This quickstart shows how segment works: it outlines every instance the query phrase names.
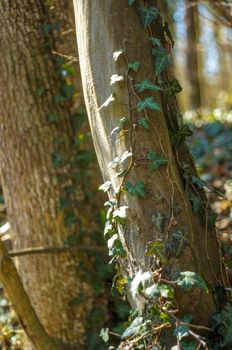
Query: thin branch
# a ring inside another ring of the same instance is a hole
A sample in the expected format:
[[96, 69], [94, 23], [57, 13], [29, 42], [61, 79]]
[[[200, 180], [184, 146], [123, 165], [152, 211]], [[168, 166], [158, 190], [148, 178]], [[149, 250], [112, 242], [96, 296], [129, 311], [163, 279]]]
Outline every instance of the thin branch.
[[20, 277], [13, 261], [8, 254], [2, 241], [0, 239], [0, 280], [4, 287], [14, 308], [16, 314], [24, 330], [32, 343], [37, 350], [62, 350], [62, 348], [52, 340], [46, 332], [37, 316], [28, 296], [25, 290]]
[[57, 254], [70, 252], [74, 253], [78, 253], [81, 251], [88, 253], [99, 253], [97, 254], [107, 253], [106, 247], [96, 246], [77, 245], [73, 246], [55, 247], [34, 247], [22, 249], [7, 252], [10, 257], [39, 254]]

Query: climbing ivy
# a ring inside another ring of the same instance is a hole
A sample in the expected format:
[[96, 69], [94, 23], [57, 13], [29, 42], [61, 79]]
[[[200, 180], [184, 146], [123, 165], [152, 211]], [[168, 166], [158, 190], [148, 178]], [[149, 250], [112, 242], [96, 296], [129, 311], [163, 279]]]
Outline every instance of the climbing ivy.
[[[185, 146], [187, 137], [192, 135], [192, 131], [183, 122], [179, 112], [172, 118], [171, 101], [182, 89], [176, 77], [168, 81], [166, 71], [171, 63], [170, 43], [174, 46], [173, 39], [167, 23], [156, 6], [148, 6], [146, 0], [143, 6], [137, 6], [137, 1], [128, 0], [128, 6], [135, 6], [143, 27], [149, 34], [148, 40], [151, 46], [151, 55], [153, 59], [155, 81], [147, 79], [137, 81], [136, 76], [143, 64], [134, 57], [129, 59], [124, 40], [124, 48], [114, 52], [113, 57], [115, 62], [122, 56], [125, 62], [125, 75], [114, 74], [110, 82], [117, 83], [124, 82], [128, 89], [130, 113], [135, 110], [138, 112], [136, 123], [131, 114], [127, 119], [127, 123], [120, 122], [112, 131], [111, 135], [123, 133], [129, 123], [130, 137], [129, 150], [116, 157], [107, 165], [115, 171], [115, 177], [121, 177], [121, 185], [117, 188], [108, 180], [99, 189], [109, 193], [110, 199], [105, 205], [109, 207], [106, 217], [106, 224], [104, 234], [108, 242], [109, 253], [117, 263], [117, 272], [114, 282], [121, 294], [130, 293], [134, 299], [138, 298], [143, 303], [143, 316], [139, 310], [133, 310], [129, 319], [129, 323], [122, 335], [123, 342], [119, 349], [162, 349], [159, 340], [160, 333], [164, 330], [172, 328], [177, 343], [171, 350], [208, 348], [205, 338], [195, 332], [196, 329], [210, 331], [210, 329], [192, 324], [193, 315], [187, 314], [178, 318], [176, 296], [176, 290], [181, 289], [183, 294], [197, 290], [203, 293], [209, 293], [209, 287], [202, 277], [192, 271], [176, 272], [176, 278], [166, 278], [166, 268], [171, 259], [178, 259], [188, 249], [193, 249], [190, 243], [190, 234], [176, 221], [175, 214], [181, 210], [174, 202], [175, 188], [170, 176], [170, 161], [164, 148], [158, 131], [151, 121], [148, 113], [152, 112], [155, 119], [155, 113], [161, 110], [161, 106], [151, 95], [154, 91], [159, 93], [163, 104], [168, 106], [169, 110], [164, 112], [170, 126], [169, 130], [176, 162], [179, 171], [182, 176], [186, 196], [192, 209], [192, 215], [202, 214], [206, 225], [206, 237], [208, 229], [213, 229], [217, 217], [209, 210], [207, 201], [201, 190], [206, 186], [205, 182], [198, 178], [192, 171], [190, 164], [180, 161], [179, 153], [181, 146]], [[140, 180], [133, 181], [129, 178], [131, 169], [137, 165], [143, 165], [153, 172], [166, 169], [167, 179], [173, 189], [168, 214], [157, 211], [151, 215], [151, 221], [154, 226], [155, 239], [147, 245], [145, 257], [155, 259], [154, 271], [145, 271], [139, 270], [131, 279], [121, 271], [120, 261], [125, 268], [123, 259], [127, 260], [127, 253], [123, 248], [121, 233], [122, 226], [127, 226], [128, 213], [132, 208], [125, 206], [121, 206], [121, 197], [124, 192], [139, 199], [145, 199], [150, 195], [146, 185]], [[145, 131], [155, 131], [159, 146], [158, 150], [148, 150], [144, 156], [137, 159], [134, 151], [133, 132], [137, 127]], [[153, 25], [156, 20], [162, 23], [162, 29], [165, 39], [169, 41], [169, 46], [154, 34]], [[108, 108], [111, 102], [116, 102], [117, 96], [113, 94], [101, 105]], [[102, 331], [102, 336], [107, 343], [109, 332], [108, 331]], [[127, 158], [126, 166], [122, 163]]]

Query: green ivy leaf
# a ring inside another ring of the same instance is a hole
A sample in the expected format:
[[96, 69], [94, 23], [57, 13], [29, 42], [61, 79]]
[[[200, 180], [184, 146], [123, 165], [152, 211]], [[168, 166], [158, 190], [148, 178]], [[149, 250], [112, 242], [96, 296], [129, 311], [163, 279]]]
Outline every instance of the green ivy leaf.
[[62, 89], [63, 94], [65, 98], [66, 99], [70, 101], [70, 99], [71, 101], [75, 92], [75, 88], [74, 85], [71, 84], [67, 85], [69, 84], [65, 84]]
[[148, 28], [157, 17], [159, 12], [158, 8], [154, 7], [149, 7], [149, 8], [142, 6], [141, 5], [138, 9], [141, 20], [142, 23], [145, 29]]
[[223, 338], [222, 343], [222, 347], [221, 348], [225, 347], [229, 349], [232, 345], [232, 305], [228, 304], [223, 308], [223, 309], [220, 314], [219, 321], [220, 321], [219, 326], [220, 324], [218, 332], [222, 337]]
[[144, 99], [138, 103], [137, 108], [138, 106], [138, 111], [140, 112], [146, 109], [147, 108], [151, 109], [155, 111], [161, 110], [160, 109], [160, 108], [159, 104], [155, 102], [153, 97], [148, 97]]
[[207, 218], [207, 223], [208, 229], [213, 229], [215, 226], [216, 221], [217, 217], [217, 214], [211, 211], [212, 212], [209, 212], [205, 215], [209, 216]]
[[131, 6], [133, 5], [136, 0], [128, 0], [128, 5]]
[[135, 87], [139, 92], [144, 92], [145, 90], [156, 91], [161, 91], [161, 88], [152, 82], [147, 79], [144, 80], [136, 84]]
[[74, 212], [72, 211], [68, 211], [65, 215], [64, 220], [64, 224], [67, 228], [71, 228], [75, 223], [76, 222], [76, 218]]
[[174, 291], [172, 287], [167, 285], [162, 284], [158, 284], [154, 283], [151, 287], [146, 288], [145, 292], [149, 297], [154, 298], [162, 296], [162, 297], [166, 298], [173, 299], [174, 295]]
[[109, 328], [102, 328], [100, 333], [99, 335], [103, 340], [106, 344], [109, 340]]
[[71, 201], [69, 199], [64, 197], [60, 197], [59, 200], [59, 207], [61, 211], [63, 211], [67, 209], [71, 206]]
[[61, 165], [64, 159], [64, 157], [61, 153], [57, 152], [53, 152], [52, 157], [52, 162], [55, 168], [56, 167], [57, 167]]
[[42, 87], [37, 89], [36, 90], [36, 95], [39, 97], [41, 97], [45, 94], [46, 90], [46, 89]]
[[49, 114], [48, 117], [48, 121], [51, 122], [56, 122], [60, 120], [60, 116], [59, 116], [55, 114]]
[[178, 337], [179, 341], [180, 340], [185, 337], [188, 337], [190, 328], [187, 326], [179, 325], [175, 328], [174, 333], [174, 335]]
[[113, 103], [114, 101], [115, 103], [115, 95], [113, 92], [104, 103], [100, 106], [99, 111], [103, 108], [107, 107]]
[[113, 57], [114, 61], [117, 61], [120, 56], [124, 53], [124, 50], [122, 49], [120, 49], [118, 50], [113, 53]]
[[124, 249], [123, 248], [121, 241], [118, 235], [119, 234], [113, 234], [113, 235], [109, 240], [108, 238], [107, 245], [108, 245], [109, 253], [110, 256], [114, 256], [118, 255], [124, 258], [125, 256], [126, 258], [126, 253]]
[[204, 202], [203, 201], [201, 198], [201, 197], [194, 195], [193, 194], [190, 198], [190, 199], [192, 206], [192, 207], [194, 214], [196, 214], [202, 211]]
[[128, 69], [133, 71], [136, 72], [137, 72], [141, 64], [139, 61], [135, 61], [128, 63]]
[[116, 83], [120, 82], [124, 80], [124, 77], [117, 74], [113, 74], [111, 77], [111, 80], [110, 85], [114, 85]]
[[158, 169], [161, 165], [166, 164], [168, 163], [168, 159], [162, 156], [156, 152], [154, 151], [150, 151], [148, 154], [148, 158], [152, 163], [151, 162], [150, 167], [153, 171], [154, 170]]
[[98, 189], [106, 193], [107, 192], [109, 191], [112, 185], [111, 181], [107, 181], [101, 185]]
[[174, 133], [173, 138], [173, 143], [175, 146], [179, 146], [180, 145], [185, 141], [186, 137], [188, 137], [192, 136], [193, 132], [192, 132], [187, 124], [183, 124], [185, 125], [181, 125], [181, 127]]
[[162, 47], [157, 47], [152, 49], [152, 53], [155, 57], [155, 75], [157, 76], [161, 74], [167, 67], [170, 63], [171, 62], [170, 57], [166, 49]]
[[139, 181], [137, 181], [135, 185], [132, 185], [132, 183], [128, 181], [127, 181], [124, 186], [124, 189], [129, 192], [132, 196], [136, 196], [140, 197], [145, 198], [146, 195], [143, 182]]
[[163, 213], [159, 212], [156, 212], [152, 214], [152, 222], [155, 226], [155, 227], [159, 232], [163, 232], [162, 231], [164, 225], [165, 215]]
[[51, 31], [54, 30], [58, 32], [62, 31], [61, 30], [60, 25], [57, 23], [46, 23], [42, 25], [42, 30], [45, 35], [48, 36]]
[[165, 83], [162, 84], [162, 88], [166, 96], [169, 97], [173, 95], [182, 91], [182, 88], [178, 80], [174, 78], [169, 82]]
[[199, 177], [193, 176], [191, 178], [193, 184], [195, 184], [200, 188], [198, 189], [203, 189], [206, 184], [205, 181], [201, 180]]
[[66, 101], [66, 98], [64, 96], [60, 95], [55, 95], [54, 98], [54, 102], [57, 104], [62, 103]]
[[135, 297], [139, 291], [143, 290], [145, 286], [147, 283], [152, 281], [152, 275], [150, 271], [142, 272], [142, 270], [139, 270], [133, 279], [131, 283], [130, 289], [133, 297], [135, 298]]
[[165, 251], [165, 247], [164, 243], [163, 243], [159, 241], [156, 241], [149, 243], [146, 250], [146, 256], [155, 256], [164, 264], [166, 263], [166, 259], [164, 251]]
[[150, 37], [149, 39], [152, 43], [155, 47], [156, 46], [161, 47], [162, 46], [161, 43], [160, 39], [154, 37]]
[[126, 329], [122, 335], [122, 339], [123, 339], [137, 335], [141, 329], [141, 328], [143, 324], [143, 317], [140, 316], [135, 318], [128, 328], [126, 328]]
[[185, 248], [189, 243], [188, 238], [187, 240], [187, 235], [185, 231], [181, 229], [175, 229], [172, 233], [171, 237], [170, 238], [167, 243], [167, 245], [168, 255], [176, 258], [180, 257], [183, 252]]
[[186, 272], [180, 272], [180, 275], [177, 281], [177, 283], [181, 288], [189, 290], [190, 289], [193, 287], [198, 287], [196, 288], [203, 289], [207, 294], [208, 292], [208, 288], [204, 280], [194, 272], [188, 271], [184, 271]]
[[114, 218], [126, 219], [127, 217], [127, 211], [129, 207], [127, 206], [122, 206], [114, 210], [113, 215]]
[[146, 129], [149, 129], [149, 125], [147, 119], [144, 117], [138, 119], [138, 124]]

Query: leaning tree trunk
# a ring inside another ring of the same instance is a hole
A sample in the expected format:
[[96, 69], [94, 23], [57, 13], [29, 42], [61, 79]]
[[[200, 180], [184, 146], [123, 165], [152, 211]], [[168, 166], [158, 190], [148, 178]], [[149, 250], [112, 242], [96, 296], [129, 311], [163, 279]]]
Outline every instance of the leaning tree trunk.
[[197, 109], [201, 107], [201, 93], [200, 78], [198, 52], [197, 46], [199, 34], [199, 18], [198, 7], [195, 2], [196, 1], [185, 1], [186, 10], [186, 14], [187, 36], [186, 63], [186, 68], [187, 78], [189, 81], [190, 88], [189, 97], [189, 106], [191, 110]]
[[[85, 162], [82, 143], [79, 151], [76, 146], [79, 137], [73, 126], [81, 123], [82, 116], [74, 113], [73, 98], [73, 87], [70, 83], [70, 65], [64, 65], [64, 60], [57, 52], [62, 45], [54, 43], [62, 37], [66, 40], [68, 26], [72, 13], [72, 4], [65, 1], [56, 2], [55, 9], [47, 9], [43, 1], [25, 0], [12, 2], [4, 0], [0, 4], [1, 19], [0, 24], [1, 40], [0, 109], [0, 161], [2, 181], [8, 217], [13, 234], [14, 248], [18, 250], [42, 247], [56, 248], [70, 245], [73, 241], [77, 243], [90, 243], [89, 232], [96, 230], [90, 206], [86, 194], [91, 186], [84, 178], [79, 165]], [[91, 259], [82, 252], [68, 249], [62, 251], [54, 249], [54, 253], [18, 257], [19, 271], [36, 312], [47, 332], [61, 344], [63, 349], [83, 349], [86, 345], [86, 332], [89, 314], [92, 308], [93, 298], [93, 288], [85, 276], [93, 267]], [[60, 33], [59, 23], [63, 32]]]
[[[215, 311], [217, 303], [214, 297], [215, 287], [222, 285], [222, 277], [215, 231], [206, 224], [212, 216], [195, 170], [183, 139], [186, 134], [186, 130], [182, 123], [173, 91], [178, 91], [177, 82], [168, 78], [169, 72], [162, 70], [162, 93], [152, 91], [156, 82], [154, 78], [154, 63], [151, 51], [155, 49], [168, 55], [168, 51], [171, 45], [166, 43], [167, 33], [163, 33], [164, 28], [160, 16], [155, 22], [147, 24], [147, 31], [143, 28], [137, 12], [139, 4], [143, 5], [143, 1], [135, 1], [136, 6], [129, 6], [127, 1], [123, 0], [114, 1], [110, 0], [74, 0], [80, 64], [85, 99], [96, 152], [104, 180], [108, 181], [103, 188], [111, 187], [109, 198], [116, 200], [116, 205], [112, 204], [114, 210], [123, 206], [120, 211], [108, 216], [109, 222], [106, 230], [111, 237], [109, 243], [111, 250], [119, 247], [116, 233], [110, 224], [115, 224], [117, 215], [124, 219], [123, 210], [127, 211], [126, 224], [117, 224], [117, 231], [126, 254], [126, 259], [120, 251], [116, 258], [121, 265], [122, 273], [128, 277], [133, 278], [139, 270], [145, 271], [150, 270], [159, 272], [160, 262], [156, 253], [153, 258], [145, 255], [149, 242], [161, 243], [164, 247], [165, 257], [161, 258], [162, 273], [161, 278], [174, 280], [180, 271], [194, 271], [204, 278], [211, 291], [207, 294], [196, 288], [193, 293], [182, 293], [176, 290], [176, 298], [180, 315], [186, 312], [193, 314], [195, 323], [206, 325], [211, 314]], [[129, 292], [128, 296], [133, 307], [141, 308], [140, 299]], [[146, 79], [153, 83], [152, 88], [146, 87], [148, 94], [142, 91], [141, 85], [135, 85]], [[203, 203], [203, 210], [195, 214], [197, 200]], [[165, 340], [167, 348], [171, 348], [172, 338], [168, 335]], [[156, 105], [149, 106], [149, 100], [163, 106], [159, 112]], [[159, 69], [160, 58], [156, 55], [156, 69]], [[126, 151], [134, 153], [131, 158]], [[117, 247], [112, 244], [117, 241]], [[121, 123], [124, 116], [124, 125]]]

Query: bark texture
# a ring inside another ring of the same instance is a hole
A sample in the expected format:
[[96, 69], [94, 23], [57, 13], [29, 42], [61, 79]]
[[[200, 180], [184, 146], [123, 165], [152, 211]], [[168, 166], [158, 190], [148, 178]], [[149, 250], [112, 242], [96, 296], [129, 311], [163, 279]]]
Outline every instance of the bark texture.
[[189, 107], [193, 110], [201, 107], [201, 91], [199, 66], [198, 51], [197, 45], [199, 36], [199, 20], [198, 7], [193, 0], [185, 2], [186, 10], [186, 14], [187, 36], [187, 40], [186, 63], [186, 68], [187, 78], [189, 82], [190, 87], [189, 100]]
[[[89, 187], [83, 185], [83, 179], [78, 178], [77, 151], [73, 146], [74, 132], [72, 128], [71, 111], [72, 104], [62, 88], [67, 85], [62, 78], [62, 69], [52, 53], [62, 46], [55, 46], [56, 36], [66, 35], [72, 17], [72, 3], [64, 1], [56, 2], [53, 12], [45, 6], [45, 2], [37, 0], [13, 1], [3, 0], [0, 4], [0, 28], [1, 36], [0, 40], [1, 52], [0, 62], [2, 69], [0, 76], [0, 161], [2, 181], [8, 217], [12, 230], [15, 249], [64, 246], [65, 239], [73, 235], [83, 243], [89, 243], [88, 238], [80, 238], [93, 227], [92, 222], [87, 216], [91, 216], [91, 210], [84, 191]], [[47, 332], [60, 343], [63, 349], [83, 349], [86, 345], [86, 330], [89, 312], [92, 308], [93, 292], [90, 282], [85, 279], [82, 266], [88, 270], [92, 270], [92, 263], [85, 253], [75, 252], [72, 248], [70, 252], [65, 251], [58, 254], [42, 254], [17, 258], [19, 270], [33, 306]], [[57, 22], [66, 26], [66, 34], [58, 31]], [[82, 299], [82, 303], [73, 303], [73, 299]], [[68, 198], [68, 208], [64, 207], [64, 201]], [[60, 208], [63, 199], [63, 209]], [[86, 227], [85, 233], [82, 226]]]
[[[168, 166], [162, 166], [154, 172], [150, 170], [146, 164], [134, 163], [126, 179], [133, 184], [141, 180], [145, 185], [146, 196], [144, 199], [132, 196], [125, 192], [121, 194], [120, 205], [129, 205], [127, 225], [119, 228], [119, 233], [123, 246], [127, 253], [127, 257], [122, 264], [126, 271], [127, 276], [132, 278], [140, 268], [144, 271], [155, 268], [154, 260], [145, 256], [145, 251], [149, 242], [159, 239], [166, 244], [177, 227], [187, 233], [189, 244], [179, 258], [171, 257], [165, 269], [166, 276], [174, 276], [177, 271], [194, 271], [203, 277], [210, 287], [210, 294], [203, 294], [199, 289], [190, 294], [186, 293], [177, 297], [180, 311], [194, 313], [194, 323], [207, 324], [209, 317], [216, 307], [216, 303], [214, 299], [214, 287], [222, 284], [221, 277], [221, 271], [215, 234], [213, 230], [206, 230], [203, 218], [199, 215], [193, 215], [188, 192], [184, 187], [183, 175], [173, 150], [170, 137], [172, 131], [178, 130], [177, 116], [178, 108], [174, 97], [169, 104], [159, 93], [149, 93], [164, 109], [160, 112], [148, 111], [151, 124], [149, 131], [138, 126], [138, 111], [132, 108], [136, 105], [129, 87], [129, 92], [125, 83], [110, 85], [111, 78], [113, 74], [125, 75], [127, 69], [123, 55], [115, 62], [112, 54], [122, 48], [125, 42], [127, 55], [129, 62], [137, 61], [141, 62], [140, 70], [134, 75], [134, 84], [146, 78], [154, 82], [154, 72], [151, 51], [152, 47], [148, 34], [143, 28], [134, 7], [128, 6], [126, 1], [100, 0], [96, 2], [89, 0], [74, 0], [80, 64], [85, 100], [96, 151], [101, 170], [105, 181], [110, 180], [115, 190], [121, 183], [121, 179], [115, 176], [115, 170], [107, 166], [116, 156], [120, 156], [131, 147], [130, 138], [134, 146], [133, 153], [133, 159], [145, 159], [148, 152], [152, 150], [166, 155], [169, 160]], [[160, 232], [156, 229], [152, 220], [152, 214], [162, 211], [168, 219], [169, 227]], [[110, 132], [119, 124], [119, 120], [124, 116], [131, 119], [131, 124], [126, 127], [120, 137]], [[194, 175], [196, 174], [192, 161], [184, 144], [179, 151], [180, 160], [188, 163]], [[115, 96], [115, 102], [106, 107], [101, 107], [113, 92]], [[130, 298], [132, 306], [139, 306], [139, 301]], [[159, 36], [160, 26], [155, 24], [153, 29]], [[140, 94], [141, 99], [146, 96]], [[201, 191], [200, 195], [205, 197]], [[176, 210], [179, 205], [180, 210]]]

